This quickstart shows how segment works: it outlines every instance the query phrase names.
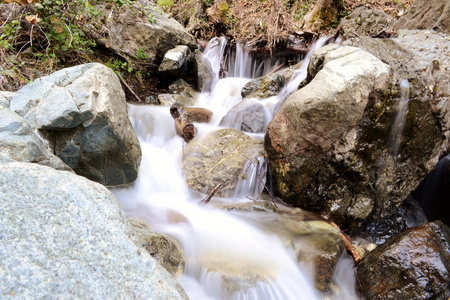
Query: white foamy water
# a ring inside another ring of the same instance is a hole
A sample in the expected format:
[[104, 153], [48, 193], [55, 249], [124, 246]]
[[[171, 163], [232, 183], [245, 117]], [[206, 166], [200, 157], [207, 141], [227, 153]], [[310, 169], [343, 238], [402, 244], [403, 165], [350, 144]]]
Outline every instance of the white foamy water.
[[[212, 205], [200, 206], [199, 203], [204, 196], [191, 192], [187, 186], [181, 169], [182, 151], [185, 144], [181, 137], [176, 136], [172, 118], [167, 107], [133, 105], [129, 104], [128, 109], [130, 118], [139, 138], [143, 154], [138, 178], [131, 188], [113, 190], [127, 215], [135, 216], [148, 223], [153, 230], [167, 234], [175, 238], [183, 248], [185, 259], [185, 272], [178, 280], [191, 299], [244, 299], [248, 300], [271, 299], [319, 299], [319, 293], [315, 290], [312, 277], [308, 270], [299, 265], [293, 250], [285, 246], [276, 234], [268, 231], [238, 214], [232, 214], [224, 210], [216, 208]], [[243, 78], [229, 78], [221, 79], [217, 76], [215, 86], [211, 93], [202, 94], [196, 105], [210, 109], [215, 113], [211, 124], [196, 124], [200, 135], [218, 129], [218, 125], [223, 116], [235, 105], [241, 101], [240, 90], [250, 80]], [[266, 159], [261, 157], [254, 163], [246, 166], [247, 179], [240, 182], [232, 200], [221, 199], [226, 202], [248, 202], [247, 197], [256, 198], [262, 190], [266, 175], [267, 163]], [[217, 38], [204, 50], [212, 64], [215, 71], [219, 72], [226, 40]], [[247, 67], [243, 57], [238, 63]], [[346, 299], [337, 295], [335, 299]]]
[[398, 153], [401, 142], [402, 137], [406, 119], [406, 115], [408, 110], [409, 95], [410, 85], [407, 79], [403, 79], [400, 84], [401, 93], [399, 102], [397, 115], [392, 128], [391, 137], [390, 136], [392, 150], [394, 158], [398, 157]]

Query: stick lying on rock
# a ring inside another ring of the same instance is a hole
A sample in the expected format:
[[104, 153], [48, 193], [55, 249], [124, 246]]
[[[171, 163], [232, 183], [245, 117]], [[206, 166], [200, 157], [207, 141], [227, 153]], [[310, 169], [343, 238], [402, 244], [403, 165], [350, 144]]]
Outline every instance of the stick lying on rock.
[[348, 254], [350, 254], [353, 258], [355, 262], [355, 264], [359, 264], [360, 263], [362, 259], [359, 253], [351, 243], [347, 237], [342, 231], [337, 224], [332, 221], [325, 216], [322, 216], [329, 224], [333, 226], [339, 230], [339, 234], [342, 239], [343, 240]]
[[202, 123], [206, 123], [210, 122], [213, 114], [210, 110], [204, 108], [192, 107], [187, 107], [181, 104], [175, 103], [170, 108], [170, 112], [174, 120], [175, 125], [176, 133], [180, 136], [187, 142], [193, 139], [197, 133], [197, 131], [193, 123], [193, 122]]

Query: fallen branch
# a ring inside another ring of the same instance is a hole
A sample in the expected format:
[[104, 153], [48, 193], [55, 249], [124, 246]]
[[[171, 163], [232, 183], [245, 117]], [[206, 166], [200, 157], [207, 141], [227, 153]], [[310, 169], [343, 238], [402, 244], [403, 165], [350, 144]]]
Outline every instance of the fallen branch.
[[121, 82], [129, 91], [136, 99], [139, 102], [141, 102], [141, 99], [139, 97], [125, 81], [123, 78], [120, 73], [116, 73], [119, 78]]
[[342, 231], [337, 224], [325, 217], [324, 217], [329, 223], [330, 224], [339, 230], [339, 234], [342, 239], [344, 242], [347, 252], [348, 253], [352, 256], [356, 264], [360, 264], [358, 263], [361, 262], [362, 259], [359, 253], [351, 243], [347, 237]]
[[216, 193], [221, 186], [220, 182], [219, 184], [216, 185], [216, 186], [207, 197], [200, 201], [201, 206], [202, 205], [205, 205], [209, 203], [211, 199]]

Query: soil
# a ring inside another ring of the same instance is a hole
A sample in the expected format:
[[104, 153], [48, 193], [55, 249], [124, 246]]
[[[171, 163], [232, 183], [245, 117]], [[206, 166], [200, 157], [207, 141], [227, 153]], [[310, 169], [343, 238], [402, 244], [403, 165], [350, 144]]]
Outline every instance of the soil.
[[[174, 0], [175, 4], [169, 13], [182, 24], [197, 38], [206, 40], [216, 35], [225, 35], [236, 41], [251, 43], [257, 50], [266, 49], [262, 55], [270, 55], [277, 46], [284, 43], [287, 36], [293, 32], [301, 32], [302, 16], [314, 6], [315, 0], [292, 0], [288, 1], [272, 0], [259, 1], [247, 0], [225, 0], [217, 1], [216, 7], [205, 4], [213, 1], [198, 0], [194, 1]], [[15, 91], [36, 78], [50, 74], [59, 69], [88, 62], [99, 62], [107, 65], [117, 61], [130, 64], [130, 60], [126, 61], [108, 49], [99, 45], [93, 49], [92, 54], [80, 53], [73, 51], [64, 53], [64, 57], [58, 57], [54, 59], [42, 59], [46, 54], [35, 55], [36, 47], [23, 48], [19, 45], [9, 50], [0, 48], [0, 90]], [[123, 85], [128, 100], [136, 101], [136, 94], [143, 103], [146, 98], [165, 92], [165, 84], [161, 82], [155, 72], [154, 66], [147, 66], [141, 62], [135, 61], [131, 72], [122, 67], [115, 69], [127, 84]], [[380, 9], [393, 16], [401, 16], [407, 7], [412, 4], [413, 0], [394, 0], [390, 1], [370, 0], [343, 0], [344, 10], [340, 13], [340, 17], [347, 15], [355, 8], [362, 5], [367, 7]], [[11, 16], [7, 4], [3, 3], [0, 7], [0, 35], [7, 28], [6, 24]], [[16, 41], [18, 35], [23, 35], [25, 43], [30, 38], [30, 26], [16, 32]], [[189, 4], [195, 2], [197, 13], [188, 21], [186, 17], [186, 11], [190, 11]], [[329, 33], [335, 31], [335, 27], [325, 28], [323, 33]], [[14, 14], [19, 15], [21, 6], [16, 4]], [[33, 46], [42, 41], [35, 40]], [[338, 18], [333, 26], [338, 26]], [[46, 38], [41, 35], [44, 42]], [[300, 15], [300, 9], [304, 10]]]

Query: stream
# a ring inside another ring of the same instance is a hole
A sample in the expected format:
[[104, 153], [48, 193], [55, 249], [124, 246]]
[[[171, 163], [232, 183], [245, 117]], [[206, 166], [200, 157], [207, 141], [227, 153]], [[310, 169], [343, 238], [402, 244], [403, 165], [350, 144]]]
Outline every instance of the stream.
[[[247, 179], [241, 182], [233, 197], [226, 199], [216, 197], [206, 206], [198, 205], [204, 196], [189, 190], [181, 169], [182, 153], [185, 141], [176, 135], [173, 121], [168, 107], [128, 104], [129, 115], [142, 147], [142, 160], [138, 178], [131, 188], [113, 190], [125, 212], [130, 216], [137, 217], [149, 224], [152, 230], [172, 236], [180, 243], [185, 255], [185, 272], [178, 280], [191, 299], [322, 299], [323, 295], [314, 288], [313, 263], [298, 264], [295, 252], [280, 239], [269, 212], [262, 214], [254, 211], [234, 212], [222, 209], [223, 205], [235, 205], [253, 202], [246, 197], [257, 198], [263, 187], [255, 169], [248, 168]], [[212, 92], [201, 94], [194, 106], [207, 108], [215, 113], [210, 124], [196, 124], [200, 136], [219, 128], [219, 122], [232, 107], [241, 101], [241, 88], [251, 79], [268, 73], [281, 63], [265, 61], [257, 65], [250, 57], [245, 48], [239, 45], [228, 65], [228, 77], [220, 79], [219, 74], [227, 40], [222, 38], [211, 40], [204, 53], [211, 63], [216, 75]], [[352, 259], [344, 253], [339, 262], [333, 277], [334, 291], [328, 299], [359, 299], [355, 290], [354, 268]], [[327, 39], [322, 37], [312, 47], [310, 52], [306, 55], [300, 68], [296, 70], [291, 80], [277, 96], [261, 100], [266, 109], [266, 126], [283, 102], [306, 77], [306, 68], [312, 51], [324, 45]], [[264, 133], [250, 135], [255, 138], [263, 139]], [[267, 161], [261, 161], [262, 168], [267, 168]], [[225, 124], [229, 128], [233, 128], [234, 124]]]

